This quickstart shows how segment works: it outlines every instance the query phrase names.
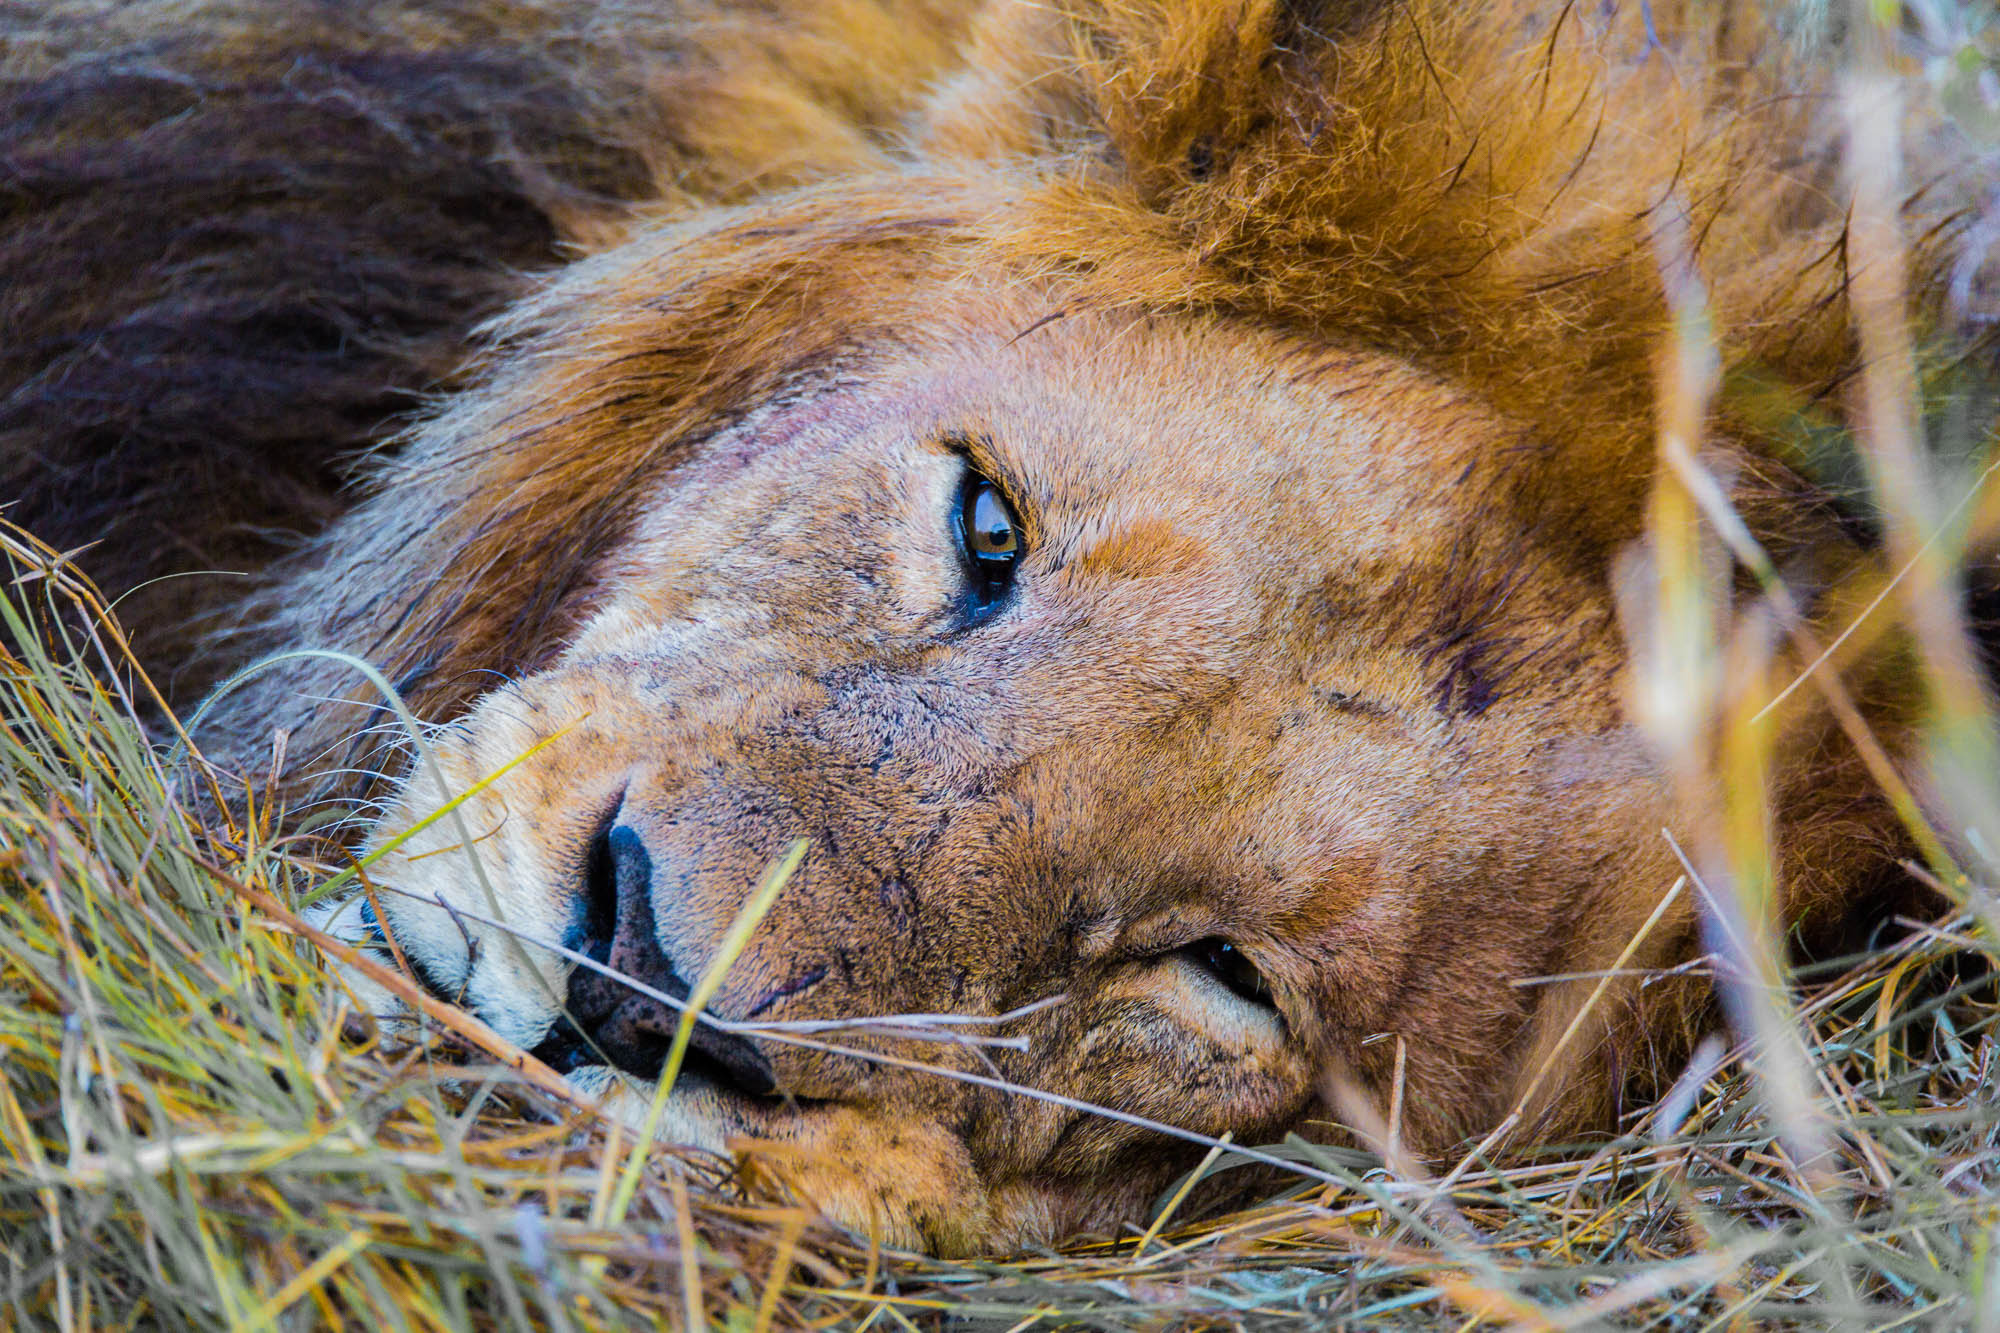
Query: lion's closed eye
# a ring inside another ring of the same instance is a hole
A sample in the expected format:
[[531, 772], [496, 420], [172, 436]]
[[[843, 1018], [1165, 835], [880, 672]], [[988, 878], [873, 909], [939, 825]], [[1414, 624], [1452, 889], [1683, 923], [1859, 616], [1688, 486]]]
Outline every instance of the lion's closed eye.
[[1218, 937], [1207, 937], [1181, 950], [1181, 955], [1244, 1002], [1277, 1012], [1271, 985], [1256, 966], [1231, 941]]
[[1220, 936], [1208, 936], [1180, 947], [1163, 956], [1163, 960], [1191, 979], [1190, 995], [1195, 999], [1203, 1026], [1245, 1032], [1263, 1031], [1271, 1040], [1282, 1040], [1291, 1032], [1269, 979], [1235, 943]]

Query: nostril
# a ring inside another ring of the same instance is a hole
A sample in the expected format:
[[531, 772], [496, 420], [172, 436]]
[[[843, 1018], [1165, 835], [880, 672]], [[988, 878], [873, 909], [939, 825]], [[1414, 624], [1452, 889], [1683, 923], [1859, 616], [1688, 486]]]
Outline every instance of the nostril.
[[618, 921], [618, 890], [616, 860], [611, 836], [616, 824], [617, 807], [612, 807], [590, 839], [586, 853], [582, 918], [578, 925], [574, 949], [600, 963], [608, 961]]

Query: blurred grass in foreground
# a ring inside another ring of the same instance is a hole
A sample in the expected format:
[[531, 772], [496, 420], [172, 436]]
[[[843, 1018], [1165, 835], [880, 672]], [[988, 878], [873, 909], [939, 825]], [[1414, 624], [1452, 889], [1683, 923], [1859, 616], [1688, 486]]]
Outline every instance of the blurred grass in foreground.
[[[1964, 534], [2000, 530], [2000, 489], [1988, 484], [1942, 543], [1927, 540], [1973, 476], [1937, 476], [1917, 393], [1892, 207], [1900, 152], [1871, 98], [1925, 86], [1976, 141], [2000, 149], [2000, 97], [1969, 11], [1928, 3], [1900, 18], [1919, 54], [1900, 80], [1862, 63], [1850, 88], [1857, 252], [1882, 260], [1855, 293], [1857, 332], [1871, 365], [1851, 425], [1894, 567], [1912, 567], [1891, 604], [1917, 639], [1930, 700], [1929, 763], [1954, 827], [1929, 832], [1927, 877], [1955, 907], [1884, 930], [1874, 949], [1786, 976], [1765, 904], [1763, 707], [1790, 680], [1775, 652], [1795, 624], [1775, 590], [1742, 615], [1712, 600], [1718, 561], [1745, 560], [1700, 468], [1700, 427], [1716, 385], [1697, 281], [1670, 227], [1662, 230], [1661, 263], [1682, 320], [1663, 361], [1661, 462], [1641, 604], [1657, 651], [1641, 661], [1663, 755], [1709, 813], [1684, 833], [1692, 869], [1723, 908], [1712, 961], [1742, 1050], [1711, 1039], [1670, 1094], [1608, 1143], [1462, 1163], [1433, 1182], [1295, 1141], [1280, 1148], [1328, 1175], [1233, 1215], [1182, 1225], [1175, 1193], [1144, 1236], [1013, 1261], [946, 1262], [883, 1254], [772, 1198], [753, 1159], [733, 1173], [654, 1148], [624, 1222], [606, 1226], [603, 1202], [631, 1144], [533, 1079], [475, 1023], [439, 1015], [419, 1042], [378, 1032], [329, 973], [287, 906], [332, 872], [325, 843], [288, 838], [258, 801], [201, 827], [197, 768], [166, 768], [133, 719], [146, 691], [89, 590], [26, 538], [6, 536], [0, 667], [0, 1326], [66, 1328], [524, 1327], [959, 1328], [1222, 1326], [2000, 1328], [2000, 1012], [1991, 849], [2000, 846], [1994, 724], [1956, 597]], [[2000, 210], [1972, 224], [2000, 234]]]

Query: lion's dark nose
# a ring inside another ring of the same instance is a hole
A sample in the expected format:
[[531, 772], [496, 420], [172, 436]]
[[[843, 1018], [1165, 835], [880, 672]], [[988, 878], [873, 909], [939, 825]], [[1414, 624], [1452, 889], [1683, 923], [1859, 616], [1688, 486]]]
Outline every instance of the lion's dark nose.
[[[566, 1014], [533, 1053], [562, 1072], [604, 1060], [641, 1078], [656, 1079], [661, 1072], [681, 1017], [678, 1008], [633, 988], [626, 977], [672, 999], [685, 1000], [692, 989], [659, 947], [652, 898], [652, 861], [638, 832], [612, 818], [593, 836], [586, 859], [582, 922], [572, 948], [621, 975], [614, 977], [579, 963], [570, 975], [565, 1002]], [[771, 1096], [779, 1091], [771, 1065], [752, 1042], [704, 1023], [695, 1025], [681, 1070], [749, 1096]]]

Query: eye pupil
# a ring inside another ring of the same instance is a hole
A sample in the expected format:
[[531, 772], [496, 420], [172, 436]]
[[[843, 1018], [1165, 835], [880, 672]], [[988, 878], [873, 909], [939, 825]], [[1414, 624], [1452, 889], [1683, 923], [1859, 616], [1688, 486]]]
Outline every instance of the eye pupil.
[[1271, 988], [1261, 973], [1231, 942], [1212, 936], [1191, 946], [1189, 952], [1196, 962], [1241, 998], [1267, 1008], [1274, 1007]]

